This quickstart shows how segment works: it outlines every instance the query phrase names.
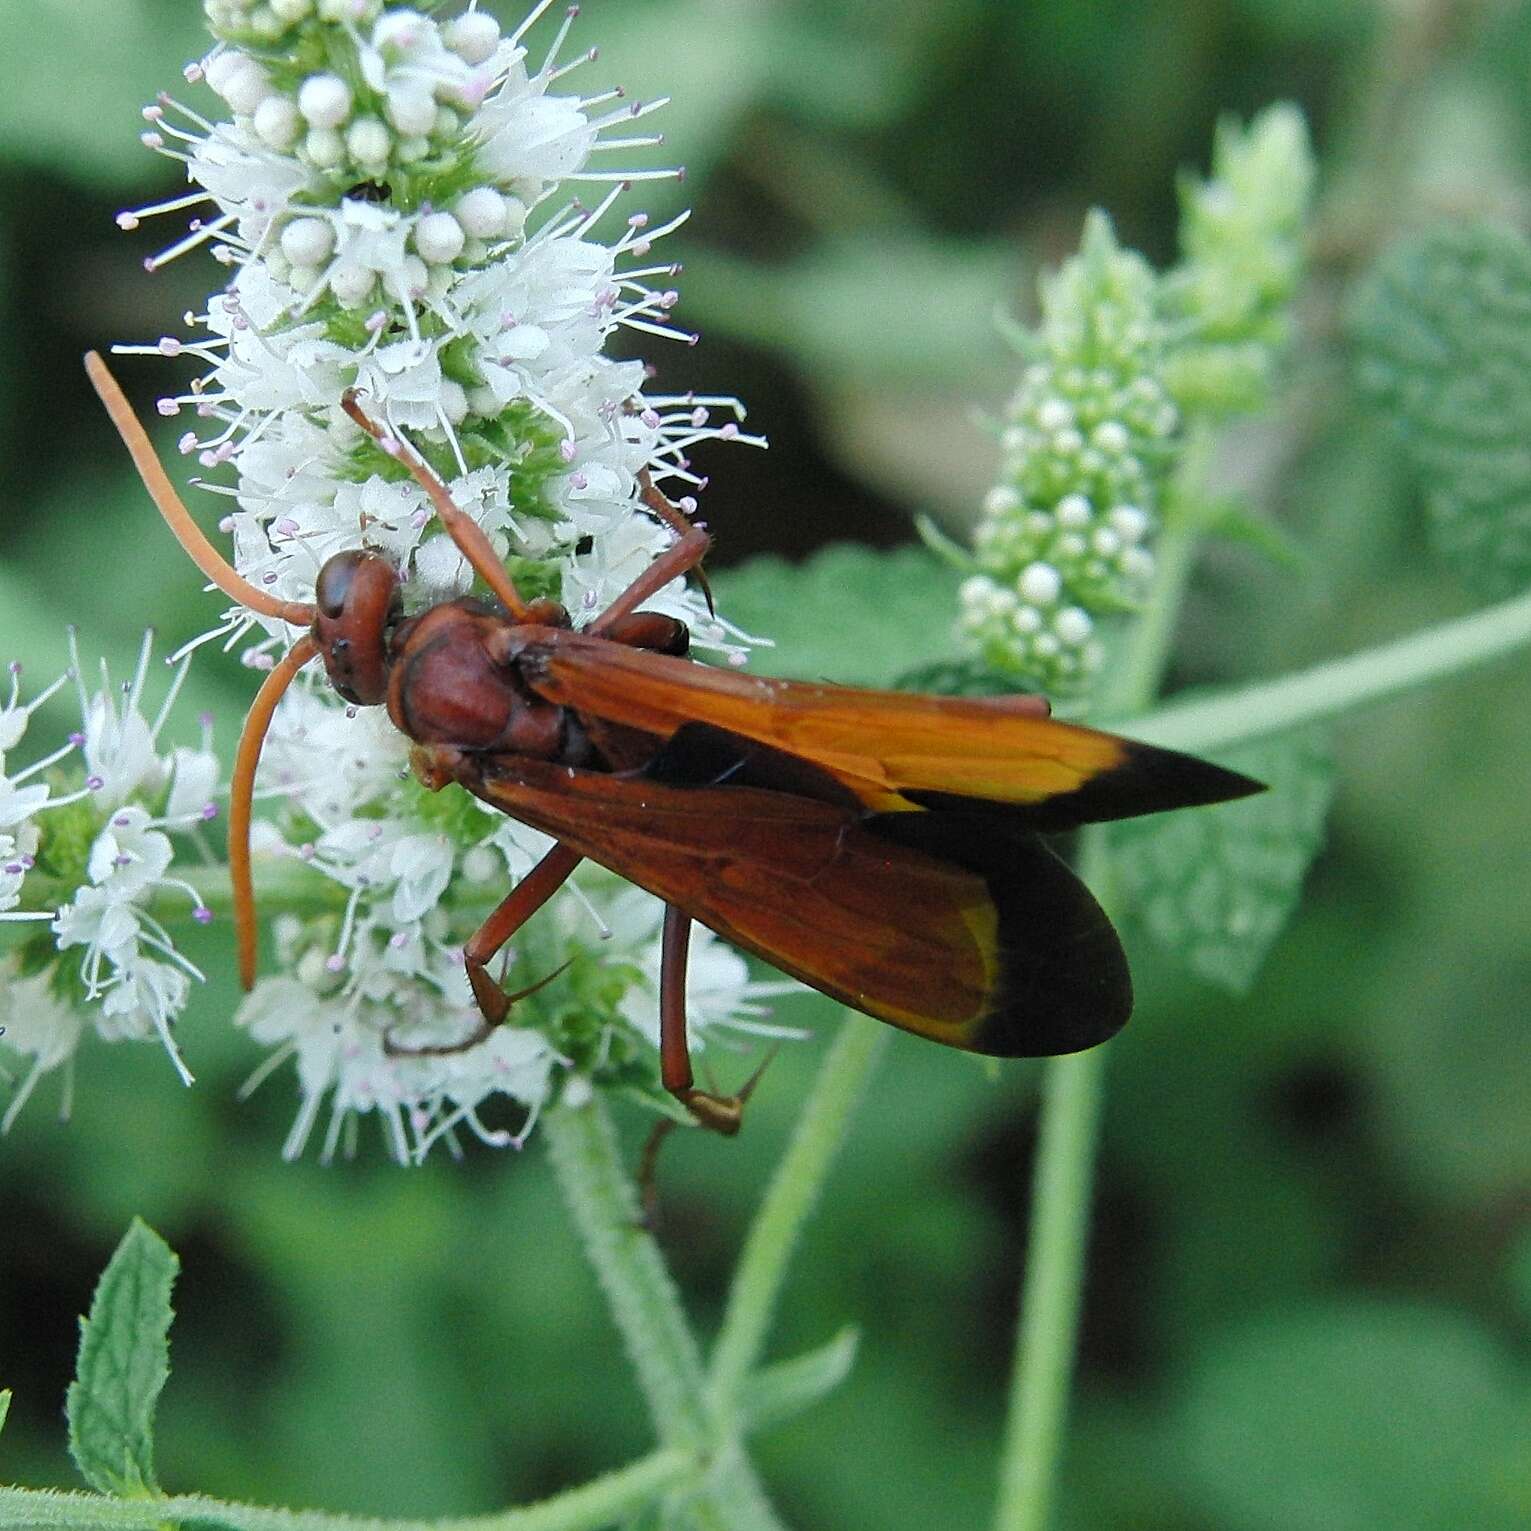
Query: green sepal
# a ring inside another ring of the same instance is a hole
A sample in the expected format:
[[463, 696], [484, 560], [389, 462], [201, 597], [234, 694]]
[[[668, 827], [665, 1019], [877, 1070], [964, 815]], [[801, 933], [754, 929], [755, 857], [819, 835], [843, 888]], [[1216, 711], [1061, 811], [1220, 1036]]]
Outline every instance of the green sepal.
[[1279, 525], [1255, 513], [1241, 500], [1229, 497], [1208, 504], [1205, 524], [1208, 534], [1249, 548], [1286, 573], [1300, 575], [1312, 570], [1313, 561], [1308, 552]]
[[826, 1344], [800, 1356], [765, 1367], [746, 1380], [738, 1404], [746, 1434], [804, 1412], [845, 1382], [853, 1366], [859, 1345], [859, 1330], [848, 1325]]
[[948, 535], [929, 515], [921, 514], [915, 517], [915, 528], [924, 546], [953, 569], [965, 574], [977, 572], [978, 564], [971, 550]]

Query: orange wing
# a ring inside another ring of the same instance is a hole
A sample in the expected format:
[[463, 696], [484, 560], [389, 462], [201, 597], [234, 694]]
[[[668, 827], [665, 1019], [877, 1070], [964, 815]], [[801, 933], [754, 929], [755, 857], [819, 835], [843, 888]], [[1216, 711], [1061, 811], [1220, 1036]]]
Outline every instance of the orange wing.
[[689, 725], [703, 724], [811, 763], [831, 776], [867, 809], [884, 813], [939, 806], [950, 797], [1018, 808], [1028, 829], [1047, 830], [1224, 800], [1261, 790], [1260, 784], [1209, 763], [1098, 731], [1037, 716], [1013, 699], [945, 698], [744, 676], [574, 633], [547, 631], [517, 655], [520, 672], [541, 697], [669, 741]]
[[455, 760], [455, 778], [476, 795], [671, 903], [735, 943], [822, 992], [887, 1022], [950, 1046], [1002, 1056], [1046, 1056], [1090, 1047], [1116, 1033], [1131, 1011], [1131, 982], [1116, 933], [1087, 889], [1034, 835], [1018, 832], [1008, 816], [942, 812], [869, 815], [860, 807], [746, 786], [673, 786], [644, 778], [583, 771], [520, 757], [463, 753]]

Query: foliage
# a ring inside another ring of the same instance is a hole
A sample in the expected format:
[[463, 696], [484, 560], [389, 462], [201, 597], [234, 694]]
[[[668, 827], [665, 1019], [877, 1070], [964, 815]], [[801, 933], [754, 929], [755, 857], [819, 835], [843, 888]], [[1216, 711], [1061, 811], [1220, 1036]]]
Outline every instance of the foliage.
[[1320, 847], [1333, 786], [1333, 763], [1326, 739], [1310, 730], [1223, 752], [1218, 762], [1268, 785], [1267, 793], [1148, 828], [1143, 821], [1125, 822], [1113, 831], [1113, 858], [1128, 906], [1161, 945], [1182, 958], [1197, 975], [1240, 993], [1248, 990], [1296, 905], [1309, 864]]
[[1352, 314], [1359, 382], [1389, 417], [1405, 460], [1424, 492], [1434, 546], [1466, 583], [1483, 595], [1500, 597], [1531, 582], [1531, 459], [1525, 446], [1531, 433], [1531, 379], [1525, 363], [1531, 354], [1531, 245], [1521, 233], [1489, 222], [1434, 227], [1392, 248], [1357, 295]]
[[89, 1316], [82, 1321], [77, 1375], [67, 1394], [70, 1451], [81, 1474], [99, 1492], [127, 1497], [151, 1497], [157, 1490], [153, 1466], [153, 1418], [161, 1390], [169, 1376], [168, 1335], [171, 1320], [170, 1293], [178, 1265], [173, 1254], [147, 1226], [135, 1220], [111, 1259], [96, 1289]]

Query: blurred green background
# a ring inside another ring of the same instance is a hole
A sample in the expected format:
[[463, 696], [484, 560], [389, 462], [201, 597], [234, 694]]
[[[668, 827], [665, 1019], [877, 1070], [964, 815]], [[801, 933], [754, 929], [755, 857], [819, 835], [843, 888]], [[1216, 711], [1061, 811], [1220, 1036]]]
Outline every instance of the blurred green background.
[[[576, 80], [677, 96], [662, 125], [688, 180], [643, 199], [657, 215], [689, 200], [681, 314], [705, 343], [657, 353], [661, 386], [743, 394], [771, 452], [718, 449], [704, 462], [724, 610], [781, 641], [772, 667], [848, 680], [888, 680], [889, 656], [948, 652], [949, 585], [912, 552], [896, 644], [821, 560], [799, 576], [738, 565], [762, 551], [800, 562], [836, 541], [907, 544], [915, 511], [960, 524], [991, 479], [993, 447], [977, 416], [1001, 404], [1013, 379], [994, 310], [1028, 313], [1036, 272], [1072, 249], [1087, 206], [1104, 205], [1123, 239], [1161, 262], [1173, 254], [1176, 167], [1204, 166], [1216, 117], [1291, 98], [1307, 110], [1323, 168], [1314, 260], [1284, 407], [1227, 443], [1222, 471], [1307, 552], [1295, 573], [1234, 549], [1207, 558], [1184, 620], [1177, 684], [1273, 674], [1470, 608], [1425, 549], [1414, 497], [1381, 430], [1353, 402], [1338, 319], [1348, 284], [1397, 232], [1474, 209], [1526, 224], [1531, 18], [1526, 6], [1438, 0], [1207, 0], [1194, 4], [923, 0], [589, 0], [575, 38], [602, 53]], [[1299, 915], [1244, 1004], [1192, 983], [1132, 940], [1139, 1013], [1114, 1045], [1075, 1417], [1065, 1462], [1059, 1526], [1147, 1531], [1343, 1531], [1531, 1525], [1531, 942], [1528, 665], [1521, 659], [1346, 723], [1331, 832]], [[91, 1283], [134, 1212], [158, 1228], [185, 1263], [158, 1449], [161, 1482], [233, 1497], [397, 1516], [480, 1512], [564, 1487], [646, 1450], [650, 1433], [599, 1295], [563, 1218], [540, 1147], [396, 1170], [370, 1131], [357, 1163], [285, 1166], [277, 1155], [293, 1103], [285, 1075], [239, 1106], [233, 1091], [257, 1059], [232, 1029], [226, 929], [191, 947], [215, 977], [182, 1030], [199, 1086], [182, 1092], [157, 1049], [87, 1047], [70, 1125], [45, 1085], [0, 1147], [0, 1383], [16, 1393], [0, 1448], [0, 1481], [69, 1485], [61, 1404]], [[124, 672], [145, 622], [178, 643], [214, 613], [144, 501], [78, 370], [83, 348], [170, 331], [213, 284], [216, 267], [192, 258], [149, 279], [138, 263], [171, 233], [119, 234], [112, 213], [175, 190], [175, 175], [137, 144], [138, 109], [205, 46], [194, 0], [11, 0], [0, 106], [0, 650], [41, 680], [63, 667], [65, 622]], [[997, 1069], [896, 1036], [787, 1289], [778, 1355], [859, 1323], [864, 1347], [850, 1382], [824, 1406], [759, 1441], [759, 1459], [788, 1519], [805, 1528], [976, 1526], [989, 1514], [1027, 1212], [1037, 1070]], [[704, 1330], [714, 1317], [746, 1221], [824, 1046], [822, 1039], [781, 1056], [734, 1144], [683, 1135], [663, 1162], [664, 1241]], [[250, 688], [248, 672], [209, 656], [193, 679], [227, 746]], [[122, 367], [140, 404], [168, 388], [169, 363]], [[834, 1007], [805, 997], [780, 1012], [829, 1032]], [[647, 1123], [625, 1118], [634, 1158]]]

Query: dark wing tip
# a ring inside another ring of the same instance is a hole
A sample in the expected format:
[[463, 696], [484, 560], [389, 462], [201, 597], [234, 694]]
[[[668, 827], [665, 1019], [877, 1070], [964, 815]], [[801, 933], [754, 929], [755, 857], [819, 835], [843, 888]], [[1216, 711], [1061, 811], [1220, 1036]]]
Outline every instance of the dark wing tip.
[[1122, 758], [1117, 764], [1083, 782], [1078, 788], [1035, 805], [1030, 826], [1045, 832], [1234, 800], [1266, 790], [1262, 783], [1201, 758], [1126, 739], [1118, 739]]
[[992, 1009], [975, 1033], [973, 1046], [984, 1053], [1014, 1057], [1054, 1056], [1082, 1051], [1107, 1041], [1125, 1025], [1133, 1009], [1133, 990], [1126, 957], [1113, 925], [1084, 882], [1038, 839], [1006, 838], [1004, 870], [989, 872], [988, 883], [996, 904], [1001, 974]]
[[983, 879], [994, 911], [993, 952], [996, 959], [994, 980], [983, 1014], [974, 1017], [958, 1046], [998, 1057], [1043, 1057], [1078, 1052], [1107, 1041], [1126, 1023], [1133, 1006], [1132, 986], [1125, 954], [1110, 920], [1082, 880], [1034, 834], [1017, 833], [1012, 818], [1004, 811], [987, 816], [959, 813], [899, 813], [874, 817], [867, 823], [874, 833], [965, 867]]
[[1127, 791], [1139, 797], [1145, 805], [1130, 812], [1143, 813], [1182, 807], [1203, 806], [1250, 796], [1267, 790], [1267, 785], [1233, 770], [1195, 756], [1125, 739], [1126, 757], [1123, 765], [1099, 779], [1107, 785], [1120, 771], [1133, 782]]

